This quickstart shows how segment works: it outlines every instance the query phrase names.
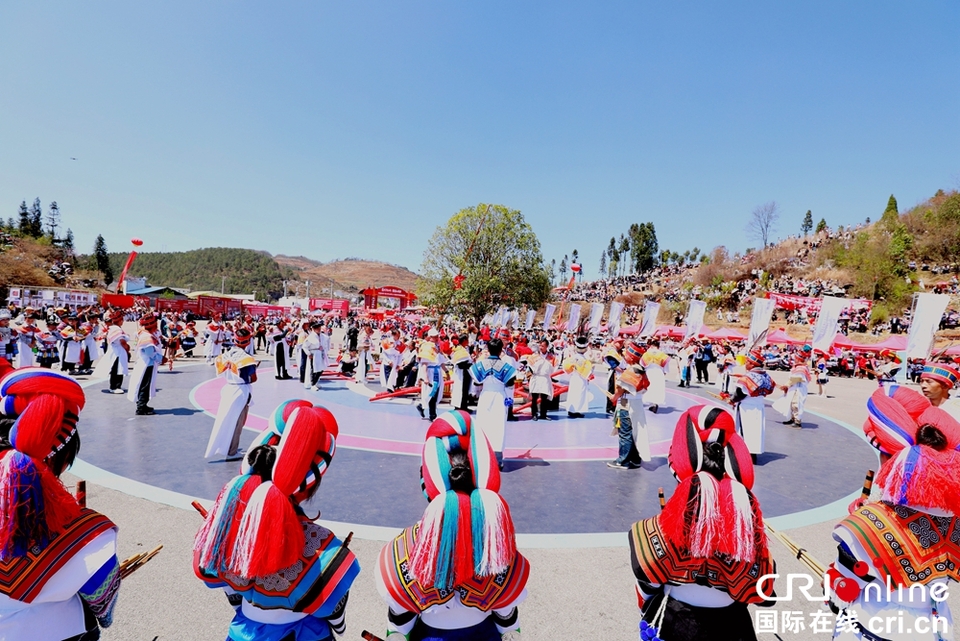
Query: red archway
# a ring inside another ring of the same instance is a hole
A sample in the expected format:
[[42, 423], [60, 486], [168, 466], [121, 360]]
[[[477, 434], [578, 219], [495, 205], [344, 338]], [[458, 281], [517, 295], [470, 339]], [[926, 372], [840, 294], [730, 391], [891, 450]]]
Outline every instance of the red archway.
[[399, 309], [403, 309], [416, 303], [416, 296], [412, 293], [406, 291], [398, 287], [390, 286], [377, 288], [369, 288], [365, 289], [360, 292], [364, 297], [364, 308], [369, 309], [374, 309], [378, 307], [380, 298], [399, 299]]

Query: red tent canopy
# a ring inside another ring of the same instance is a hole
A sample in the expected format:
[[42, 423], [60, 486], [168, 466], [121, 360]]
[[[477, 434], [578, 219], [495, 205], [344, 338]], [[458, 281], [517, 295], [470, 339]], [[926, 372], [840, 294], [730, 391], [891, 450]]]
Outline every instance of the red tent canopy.
[[863, 345], [856, 343], [841, 333], [837, 333], [832, 344], [833, 347], [838, 347], [842, 349], [860, 349], [864, 347]]
[[684, 328], [671, 325], [661, 325], [663, 326], [658, 326], [653, 335], [656, 337], [683, 338], [686, 332]]
[[907, 345], [907, 337], [900, 335], [891, 335], [885, 340], [875, 344], [869, 345], [858, 345], [855, 347], [861, 350], [878, 352], [884, 350], [902, 351], [906, 349]]
[[806, 341], [794, 338], [788, 335], [783, 328], [780, 328], [767, 335], [766, 340], [767, 344], [776, 344], [799, 345], [803, 345]]
[[640, 329], [640, 325], [636, 324], [621, 327], [619, 331], [620, 335], [630, 336], [634, 336], [638, 333]]
[[714, 340], [725, 340], [734, 341], [743, 340], [747, 337], [732, 328], [720, 328], [706, 335], [707, 338]]

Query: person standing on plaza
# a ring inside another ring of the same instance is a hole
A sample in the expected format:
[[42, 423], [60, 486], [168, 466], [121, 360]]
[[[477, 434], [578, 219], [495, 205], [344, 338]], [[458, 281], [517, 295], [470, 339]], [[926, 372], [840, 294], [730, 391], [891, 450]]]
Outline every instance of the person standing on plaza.
[[642, 401], [642, 392], [650, 386], [644, 370], [640, 364], [644, 348], [636, 342], [631, 342], [624, 351], [623, 356], [626, 367], [617, 377], [616, 390], [611, 400], [615, 407], [614, 424], [618, 436], [619, 446], [618, 458], [606, 465], [615, 469], [636, 469], [640, 467], [644, 458], [650, 460], [651, 454]]
[[252, 399], [252, 385], [257, 379], [257, 361], [244, 350], [237, 346], [220, 355], [215, 362], [217, 375], [223, 378], [225, 383], [221, 389], [220, 400], [214, 425], [203, 457], [209, 460], [219, 456], [226, 456], [225, 460], [239, 460], [239, 441]]
[[759, 455], [765, 452], [765, 397], [774, 391], [775, 385], [769, 375], [764, 369], [764, 357], [760, 349], [754, 349], [745, 356], [746, 373], [733, 375], [737, 385], [730, 401], [734, 407], [737, 432], [744, 440], [755, 464]]
[[583, 418], [588, 409], [591, 396], [589, 392], [589, 381], [593, 371], [593, 365], [585, 356], [588, 346], [588, 341], [585, 336], [581, 336], [576, 339], [574, 353], [564, 360], [562, 366], [563, 371], [570, 376], [566, 402], [567, 414], [569, 418]]
[[127, 396], [130, 401], [136, 403], [136, 415], [154, 415], [156, 411], [147, 404], [156, 395], [156, 384], [157, 370], [163, 358], [158, 326], [158, 320], [154, 312], [148, 312], [141, 317], [139, 322], [140, 328], [137, 338], [136, 354], [137, 358], [131, 378]]
[[517, 375], [516, 369], [511, 362], [502, 356], [503, 342], [500, 338], [492, 338], [487, 345], [488, 355], [477, 360], [470, 369], [470, 377], [476, 385], [481, 386], [477, 407], [475, 429], [482, 431], [485, 435], [494, 451], [498, 465], [503, 468], [503, 452], [508, 409], [514, 403], [514, 385]]
[[529, 390], [531, 398], [531, 413], [534, 420], [548, 420], [547, 403], [553, 400], [554, 392], [552, 376], [555, 370], [555, 363], [548, 340], [542, 339], [538, 345], [538, 351], [528, 357], [528, 364], [531, 374], [529, 385]]

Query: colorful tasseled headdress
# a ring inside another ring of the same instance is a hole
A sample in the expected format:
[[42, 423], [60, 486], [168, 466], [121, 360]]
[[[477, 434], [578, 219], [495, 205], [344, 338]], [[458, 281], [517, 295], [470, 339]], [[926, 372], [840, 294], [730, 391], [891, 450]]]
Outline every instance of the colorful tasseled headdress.
[[43, 547], [81, 513], [79, 505], [56, 476], [61, 470], [53, 470], [49, 462], [75, 436], [78, 416], [86, 400], [82, 388], [70, 377], [48, 369], [30, 367], [9, 372], [0, 382], [0, 414], [17, 418], [8, 436], [13, 449], [0, 454], [0, 561], [22, 555], [33, 546]]
[[271, 480], [263, 481], [247, 467], [245, 473], [229, 482], [222, 490], [195, 540], [195, 552], [199, 567], [211, 574], [229, 573], [246, 579], [275, 573], [294, 564], [302, 553], [304, 544], [302, 526], [294, 505], [310, 496], [328, 468], [334, 454], [338, 425], [333, 415], [325, 408], [298, 401], [287, 401], [273, 415], [282, 422], [274, 427], [281, 433]]
[[763, 367], [765, 364], [765, 356], [760, 348], [750, 350], [745, 356], [745, 362], [755, 367]]
[[[429, 427], [424, 445], [422, 463], [423, 490], [430, 503], [421, 519], [419, 535], [411, 555], [411, 572], [421, 584], [448, 590], [474, 577], [492, 576], [506, 570], [514, 560], [516, 553], [515, 531], [508, 506], [499, 494], [500, 476], [492, 448], [482, 431], [471, 429], [471, 419], [468, 413], [457, 410], [440, 415]], [[461, 449], [468, 457], [474, 488], [469, 494], [453, 489], [450, 482], [451, 464], [450, 453]]]
[[[944, 509], [955, 515], [960, 515], [960, 424], [944, 410], [932, 406], [927, 399], [917, 392], [901, 386], [892, 385], [875, 391], [868, 401], [867, 407], [869, 415], [863, 429], [873, 445], [891, 458], [884, 463], [877, 478], [877, 483], [882, 489], [882, 499], [895, 504], [924, 508]], [[945, 438], [945, 442], [936, 446], [918, 441], [921, 430], [927, 426], [936, 427]]]
[[[737, 561], [752, 561], [759, 555], [766, 554], [766, 541], [759, 504], [750, 492], [754, 482], [754, 470], [748, 449], [740, 436], [736, 434], [733, 417], [724, 409], [707, 406], [696, 406], [687, 410], [678, 420], [669, 454], [669, 463], [680, 484], [667, 503], [658, 519], [666, 535], [677, 544], [688, 549], [694, 557], [705, 558], [719, 552]], [[718, 443], [724, 449], [724, 469], [721, 481], [704, 469], [705, 444]]]
[[636, 341], [631, 341], [625, 346], [624, 357], [628, 364], [635, 364], [639, 363], [647, 348]]

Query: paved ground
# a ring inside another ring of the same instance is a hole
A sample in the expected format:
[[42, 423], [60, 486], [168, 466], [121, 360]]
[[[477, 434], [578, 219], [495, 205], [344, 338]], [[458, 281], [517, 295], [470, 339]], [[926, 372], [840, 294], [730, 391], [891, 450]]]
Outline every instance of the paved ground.
[[[106, 640], [222, 640], [232, 612], [221, 592], [208, 590], [191, 574], [192, 539], [201, 520], [192, 510], [166, 506], [92, 483], [88, 485], [89, 505], [111, 516], [120, 526], [120, 554], [124, 557], [163, 542], [163, 552], [124, 583], [114, 626], [103, 634]], [[543, 539], [521, 538], [523, 552], [533, 562], [528, 601], [521, 610], [524, 636], [529, 639], [577, 638], [582, 639], [636, 639], [637, 612], [624, 534], [605, 537], [607, 547], [591, 547], [596, 541], [570, 537], [560, 542], [571, 547], [542, 547]], [[353, 547], [364, 569], [353, 590], [348, 611], [347, 639], [357, 639], [364, 628], [382, 635], [386, 616], [374, 586], [371, 569], [382, 542], [385, 530], [369, 529], [355, 537]], [[803, 435], [803, 449], [815, 458], [821, 452], [840, 462], [809, 473], [810, 479], [794, 478], [795, 497], [808, 494], [807, 481], [819, 480], [836, 485], [836, 496], [848, 495], [852, 478], [861, 479], [865, 470], [860, 444], [837, 447], [835, 439], [841, 432], [813, 428]], [[176, 435], [176, 423], [204, 415], [166, 405], [162, 392], [155, 407], [170, 410], [171, 418], [150, 417], [155, 423], [147, 430], [139, 429], [140, 419], [128, 421], [118, 415], [110, 421], [116, 431], [111, 439], [118, 449], [134, 447], [134, 443], [152, 430], [156, 439], [138, 450], [147, 457], [155, 449], [172, 447], [180, 454], [181, 466], [186, 467], [195, 445], [184, 438], [159, 438]], [[865, 400], [876, 384], [866, 381], [833, 380], [827, 398], [811, 397], [807, 406], [812, 412], [855, 426], [863, 422]], [[793, 527], [786, 532], [823, 562], [833, 560], [834, 548], [829, 534], [838, 516], [835, 512], [829, 521]], [[595, 464], [577, 481], [602, 504], [610, 475], [622, 474]], [[770, 542], [782, 574], [807, 571], [778, 542]], [[830, 635], [812, 633], [808, 629], [803, 633], [760, 634], [761, 639], [825, 639]], [[792, 610], [809, 614], [818, 608], [797, 599], [774, 609], [781, 613]], [[104, 483], [136, 493], [143, 489], [134, 483], [115, 479]], [[173, 379], [190, 379], [188, 367], [164, 386], [167, 397], [173, 396]], [[81, 431], [98, 419], [89, 407], [82, 418]], [[627, 521], [634, 505], [615, 503], [605, 509], [622, 510]], [[778, 513], [777, 497], [762, 500], [766, 512]], [[590, 513], [590, 498], [585, 498], [579, 511], [576, 505], [564, 506], [568, 511]], [[352, 468], [340, 451], [333, 467]], [[175, 476], [179, 465], [175, 462], [163, 473]], [[100, 397], [95, 387], [90, 392], [92, 404]], [[810, 422], [828, 423], [811, 413]], [[325, 482], [322, 491], [333, 493], [333, 486]], [[334, 526], [340, 536], [347, 534], [342, 527]], [[120, 396], [110, 399], [129, 406]], [[394, 455], [395, 462], [412, 458]], [[550, 483], [540, 483], [546, 491], [552, 489]], [[543, 472], [540, 468], [530, 468], [529, 473]], [[65, 476], [68, 484], [76, 478]], [[777, 584], [781, 594], [786, 586]]]

